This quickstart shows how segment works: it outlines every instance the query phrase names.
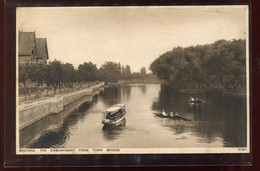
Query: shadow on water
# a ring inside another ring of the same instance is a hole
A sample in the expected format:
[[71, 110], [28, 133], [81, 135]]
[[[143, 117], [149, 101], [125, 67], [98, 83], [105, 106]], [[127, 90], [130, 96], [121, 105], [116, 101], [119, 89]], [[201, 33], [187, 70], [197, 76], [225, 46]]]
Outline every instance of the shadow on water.
[[100, 96], [105, 104], [108, 106], [111, 106], [115, 104], [120, 103], [123, 101], [129, 101], [131, 97], [131, 86], [109, 86], [111, 87], [107, 87], [102, 91], [100, 92]]
[[113, 140], [117, 139], [124, 130], [126, 126], [126, 119], [124, 119], [119, 125], [113, 126], [104, 126], [102, 127], [103, 137], [107, 140]]
[[[191, 119], [192, 121], [188, 123], [182, 122], [177, 122], [166, 118], [162, 125], [168, 129], [172, 130], [175, 134], [179, 134], [190, 131], [197, 136], [203, 139], [203, 142], [212, 142], [215, 138], [219, 138], [223, 140], [224, 146], [229, 147], [246, 147], [246, 141], [246, 97], [238, 97], [225, 95], [222, 90], [205, 90], [201, 92], [197, 93], [178, 93], [162, 86], [159, 95], [158, 99], [154, 100], [152, 105], [152, 109], [156, 111], [160, 111], [165, 110], [166, 113], [172, 112], [176, 113], [177, 112], [182, 116]], [[206, 101], [206, 103], [198, 104], [193, 104], [188, 103], [189, 96], [198, 97], [201, 99]]]
[[142, 84], [138, 86], [140, 87], [142, 93], [145, 94], [146, 94], [146, 84]]
[[165, 86], [161, 85], [161, 90], [160, 88], [159, 96], [158, 100], [154, 101], [152, 105], [152, 109], [157, 111], [161, 111], [163, 110], [167, 113], [174, 112], [174, 113], [178, 112], [180, 113], [181, 111], [181, 107], [184, 111], [186, 108], [182, 108], [182, 105], [184, 101], [183, 97], [178, 93], [176, 91], [172, 90], [169, 88]]
[[27, 145], [27, 148], [41, 148], [60, 147], [70, 136], [69, 131], [68, 131], [70, 127], [77, 124], [79, 120], [80, 120], [85, 117], [87, 113], [86, 111], [90, 109], [98, 100], [98, 95], [96, 95], [92, 97], [92, 101], [83, 103], [79, 106], [77, 110], [75, 110], [69, 114], [65, 117], [61, 113], [47, 117], [41, 120], [39, 124], [37, 124], [33, 126], [38, 128], [43, 126], [44, 125], [50, 125], [50, 123], [52, 123], [52, 127], [47, 128], [43, 129], [46, 131], [40, 133], [42, 134], [37, 138], [31, 143]]

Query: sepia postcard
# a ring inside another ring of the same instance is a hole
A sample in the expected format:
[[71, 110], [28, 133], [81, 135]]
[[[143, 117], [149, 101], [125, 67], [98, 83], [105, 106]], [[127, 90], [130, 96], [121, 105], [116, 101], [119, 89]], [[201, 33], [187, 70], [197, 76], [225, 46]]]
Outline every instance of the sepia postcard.
[[248, 5], [205, 5], [201, 6], [157, 6], [49, 7], [16, 7], [16, 151], [16, 155], [103, 154], [230, 154], [238, 153], [243, 154], [250, 153], [251, 134], [250, 127], [250, 106], [249, 9]]

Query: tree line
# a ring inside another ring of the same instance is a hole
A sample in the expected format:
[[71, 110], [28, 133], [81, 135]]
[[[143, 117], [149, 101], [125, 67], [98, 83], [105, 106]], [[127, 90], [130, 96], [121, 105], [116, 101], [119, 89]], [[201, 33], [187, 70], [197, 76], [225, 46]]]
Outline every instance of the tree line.
[[118, 63], [110, 61], [106, 62], [98, 69], [96, 65], [91, 62], [85, 62], [79, 65], [76, 70], [73, 65], [69, 63], [63, 63], [57, 60], [53, 61], [49, 61], [48, 64], [38, 63], [33, 63], [31, 62], [19, 64], [19, 87], [24, 89], [25, 99], [28, 93], [30, 97], [30, 89], [35, 86], [37, 90], [38, 89], [43, 86], [46, 87], [47, 93], [49, 89], [53, 89], [55, 95], [56, 90], [67, 89], [73, 89], [83, 87], [86, 83], [99, 81], [103, 81], [106, 83], [116, 83], [120, 80], [144, 79], [149, 78], [150, 74], [146, 74], [145, 66], [141, 68], [140, 72], [132, 73], [129, 65], [122, 65]]
[[246, 41], [239, 39], [237, 40], [228, 41], [226, 40], [219, 40], [212, 44], [200, 45], [188, 47], [187, 48], [177, 47], [172, 50], [165, 53], [160, 56], [155, 60], [154, 60], [150, 66], [150, 69], [159, 79], [164, 80], [165, 84], [175, 89], [175, 90], [186, 89], [202, 88], [211, 87], [219, 87], [223, 88], [228, 91], [232, 92], [236, 92], [239, 90], [245, 91], [246, 81]]

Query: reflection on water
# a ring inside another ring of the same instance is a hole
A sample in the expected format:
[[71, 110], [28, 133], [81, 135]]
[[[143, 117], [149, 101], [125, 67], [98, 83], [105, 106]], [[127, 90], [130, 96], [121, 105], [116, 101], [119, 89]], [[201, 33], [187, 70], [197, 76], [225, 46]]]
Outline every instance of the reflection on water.
[[50, 130], [46, 133], [41, 136], [37, 141], [28, 146], [29, 147], [44, 148], [53, 147], [57, 147], [63, 144], [65, 141], [69, 136], [69, 132], [67, 132], [65, 127], [61, 127], [56, 130]]
[[[128, 85], [105, 87], [99, 94], [94, 97], [92, 101], [81, 105], [78, 110], [65, 117], [58, 126], [46, 129], [45, 133], [40, 136], [30, 147], [50, 147], [87, 148], [97, 147], [104, 148], [108, 147], [127, 148], [165, 148], [192, 147], [241, 147], [246, 146], [246, 99], [243, 97], [236, 97], [226, 96], [222, 91], [216, 90], [209, 90], [198, 93], [176, 93], [165, 87], [151, 84], [152, 85]], [[126, 119], [118, 127], [104, 127], [101, 123], [102, 118], [101, 113], [109, 107], [117, 103], [123, 103], [126, 107]], [[175, 120], [168, 118], [161, 118], [155, 115], [154, 112], [164, 110], [168, 113], [173, 112], [192, 121]], [[207, 102], [200, 104], [190, 104], [187, 100], [189, 96], [198, 97]], [[55, 116], [49, 118], [48, 122], [59, 122], [59, 117]]]
[[105, 88], [103, 92], [102, 90], [100, 93], [101, 98], [102, 96], [103, 101], [107, 106], [111, 106], [115, 104], [121, 103], [122, 99], [123, 100], [129, 101], [130, 99], [131, 90], [131, 86], [112, 86]]
[[[154, 110], [164, 110], [167, 112], [173, 111], [174, 112], [178, 112], [183, 116], [187, 117], [193, 121], [193, 123], [185, 124], [175, 124], [175, 125], [167, 123], [163, 126], [172, 127], [176, 134], [180, 133], [192, 131], [197, 137], [202, 137], [209, 143], [215, 140], [216, 137], [220, 137], [223, 138], [224, 146], [238, 147], [239, 146], [246, 146], [246, 101], [245, 97], [238, 97], [226, 96], [222, 91], [218, 90], [213, 90], [190, 94], [188, 93], [182, 93], [170, 92], [166, 88], [162, 86], [159, 95], [159, 101], [154, 101], [152, 106]], [[187, 103], [187, 99], [192, 95], [194, 97], [199, 97], [206, 103], [199, 104], [195, 104]]]
[[[58, 114], [53, 116], [47, 117], [40, 121], [40, 123], [36, 124], [37, 127], [41, 127], [44, 122], [48, 124], [50, 124], [49, 120], [50, 121], [54, 121], [56, 123], [56, 127], [49, 129], [43, 133], [42, 134], [38, 139], [31, 144], [28, 145], [28, 147], [39, 147], [43, 148], [54, 147], [58, 147], [62, 145], [70, 136], [69, 128], [77, 124], [86, 114], [85, 110], [86, 111], [97, 102], [98, 96], [99, 95], [96, 95], [92, 97], [92, 101], [83, 103], [79, 106], [77, 111], [73, 111], [71, 114], [64, 118], [63, 116]], [[60, 121], [63, 121], [63, 123], [59, 124]]]
[[117, 139], [124, 130], [124, 129], [126, 126], [126, 119], [125, 119], [123, 120], [122, 120], [120, 124], [115, 126], [103, 126], [102, 129], [103, 135], [105, 139], [109, 140], [113, 140]]
[[[162, 86], [159, 97], [160, 100], [153, 103], [153, 109], [157, 110], [176, 111], [180, 113], [184, 116], [191, 117], [189, 118], [193, 120], [193, 124], [189, 125], [185, 124], [181, 124], [180, 130], [192, 131], [195, 135], [199, 137], [203, 137], [206, 142], [209, 143], [215, 140], [216, 137], [220, 137], [224, 139], [223, 140], [224, 146], [229, 146], [233, 147], [242, 146], [246, 146], [246, 108], [245, 103], [246, 99], [241, 97], [237, 97], [225, 96], [220, 90], [214, 91], [206, 91], [202, 93], [192, 94], [191, 95], [200, 97], [201, 99], [206, 101], [205, 103], [192, 105], [186, 102], [190, 94], [170, 92], [166, 90]], [[175, 129], [177, 129], [178, 125], [174, 125]], [[182, 133], [182, 131], [175, 131], [178, 133]], [[164, 125], [169, 126], [169, 123]]]
[[146, 92], [146, 85], [141, 85], [140, 87], [143, 94], [147, 93]]

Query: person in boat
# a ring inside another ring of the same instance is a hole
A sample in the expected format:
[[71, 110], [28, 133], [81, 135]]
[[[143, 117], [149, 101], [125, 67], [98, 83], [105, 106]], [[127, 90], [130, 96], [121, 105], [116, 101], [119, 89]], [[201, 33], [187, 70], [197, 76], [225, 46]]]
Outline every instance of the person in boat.
[[162, 110], [162, 114], [163, 116], [167, 116], [167, 115], [164, 110]]
[[189, 99], [190, 101], [194, 101], [194, 98], [190, 96]]
[[174, 116], [172, 111], [171, 113], [170, 111], [170, 116], [173, 117]]
[[198, 103], [200, 101], [199, 97], [197, 97], [196, 100]]

